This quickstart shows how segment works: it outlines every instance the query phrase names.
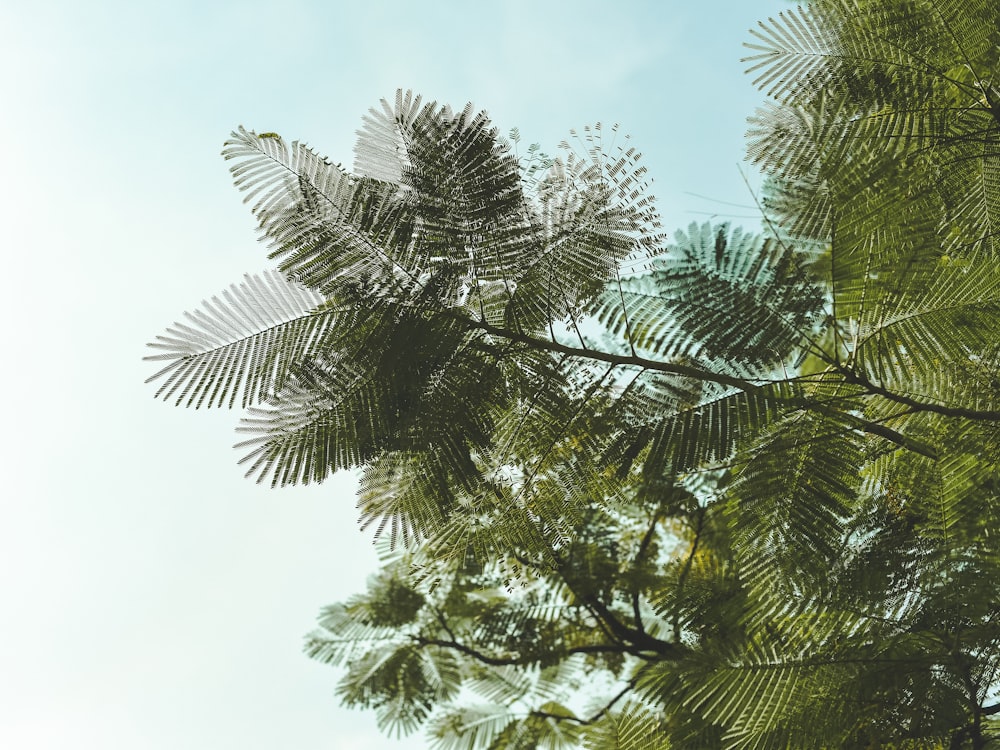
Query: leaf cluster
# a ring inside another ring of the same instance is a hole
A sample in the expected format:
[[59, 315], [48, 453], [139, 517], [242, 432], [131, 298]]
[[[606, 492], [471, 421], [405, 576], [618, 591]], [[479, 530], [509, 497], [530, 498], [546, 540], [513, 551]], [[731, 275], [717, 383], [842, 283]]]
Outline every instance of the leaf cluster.
[[751, 118], [747, 152], [768, 175], [760, 231], [696, 224], [668, 239], [662, 232], [639, 153], [613, 128], [584, 128], [551, 159], [532, 146], [524, 159], [471, 104], [457, 111], [400, 91], [364, 118], [352, 172], [272, 133], [235, 132], [223, 151], [279, 268], [214, 298], [154, 342], [162, 397], [193, 406], [245, 406], [241, 446], [250, 476], [279, 485], [319, 481], [341, 469], [360, 469], [359, 518], [386, 549], [386, 565], [365, 593], [327, 609], [306, 644], [309, 656], [346, 669], [338, 691], [347, 705], [373, 709], [385, 730], [402, 735], [423, 727], [435, 748], [463, 748], [986, 748], [997, 742], [1000, 574], [996, 532], [1000, 518], [1000, 275], [996, 245], [1000, 198], [1000, 8], [987, 0], [820, 0], [759, 25], [747, 61], [770, 101]]

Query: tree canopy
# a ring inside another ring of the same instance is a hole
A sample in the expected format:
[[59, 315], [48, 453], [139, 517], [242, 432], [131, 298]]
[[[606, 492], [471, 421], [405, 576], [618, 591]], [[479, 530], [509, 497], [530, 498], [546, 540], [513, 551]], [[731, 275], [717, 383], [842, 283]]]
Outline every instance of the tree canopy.
[[613, 128], [585, 127], [550, 156], [499, 135], [484, 112], [448, 108], [401, 91], [363, 118], [352, 172], [277, 134], [235, 131], [223, 151], [277, 262], [277, 271], [236, 284], [155, 339], [159, 396], [185, 406], [243, 406], [242, 441], [248, 476], [277, 485], [317, 482], [341, 469], [360, 469], [359, 520], [382, 544], [384, 565], [365, 593], [326, 609], [305, 648], [311, 657], [346, 668], [338, 691], [346, 705], [375, 710], [382, 728], [401, 735], [423, 728], [435, 748], [926, 748], [999, 746], [1000, 534], [1000, 7], [992, 0], [818, 0], [753, 29], [749, 69], [770, 99], [749, 120], [748, 157], [768, 175], [758, 232], [705, 223], [668, 235], [662, 230], [639, 153]]

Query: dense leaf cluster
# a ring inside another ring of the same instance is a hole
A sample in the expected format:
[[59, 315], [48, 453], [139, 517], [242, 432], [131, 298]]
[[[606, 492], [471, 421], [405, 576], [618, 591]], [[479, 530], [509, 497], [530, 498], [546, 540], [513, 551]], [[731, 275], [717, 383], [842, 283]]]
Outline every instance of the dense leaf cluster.
[[759, 234], [708, 224], [664, 237], [636, 150], [613, 129], [586, 128], [552, 158], [500, 138], [484, 113], [456, 111], [402, 92], [364, 118], [352, 173], [275, 134], [235, 131], [224, 152], [271, 248], [279, 272], [247, 279], [157, 337], [160, 395], [191, 406], [243, 405], [247, 474], [276, 485], [320, 481], [339, 469], [361, 468], [360, 519], [385, 546], [385, 567], [365, 593], [327, 609], [306, 645], [311, 657], [346, 668], [339, 690], [345, 704], [373, 709], [386, 731], [403, 734], [423, 727], [436, 748], [939, 748], [985, 748], [1000, 744], [992, 716], [1000, 713], [1000, 425], [1000, 7], [992, 0], [820, 0], [759, 25], [747, 61], [771, 100], [750, 119], [749, 155], [769, 176]]

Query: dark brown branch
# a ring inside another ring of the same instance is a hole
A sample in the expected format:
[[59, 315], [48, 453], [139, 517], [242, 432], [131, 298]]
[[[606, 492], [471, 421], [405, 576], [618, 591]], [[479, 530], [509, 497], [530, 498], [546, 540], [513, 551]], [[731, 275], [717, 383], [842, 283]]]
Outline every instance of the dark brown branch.
[[[567, 356], [600, 361], [615, 365], [635, 366], [648, 370], [673, 374], [705, 382], [712, 382], [735, 388], [751, 395], [760, 389], [760, 385], [744, 379], [710, 371], [699, 367], [675, 363], [663, 362], [633, 355], [620, 355], [593, 349], [583, 349], [539, 338], [461, 316], [469, 326], [504, 339], [524, 344], [535, 349], [562, 353]], [[887, 440], [907, 449], [932, 458], [937, 458], [937, 453], [930, 447], [912, 439], [884, 425], [859, 417], [852, 417], [859, 429]], [[954, 410], [921, 403], [903, 396], [893, 399], [908, 405], [918, 411], [935, 411], [953, 416], [968, 416], [971, 410]], [[789, 404], [804, 409], [821, 413], [831, 411], [828, 407], [807, 397], [790, 400]], [[864, 382], [855, 379], [854, 384], [868, 388], [870, 392], [889, 397], [895, 394], [872, 385], [869, 389]], [[1000, 412], [974, 412], [979, 416], [995, 414], [1000, 420]], [[842, 371], [846, 381], [848, 371]]]
[[872, 394], [881, 396], [891, 401], [908, 406], [915, 412], [920, 411], [935, 413], [945, 416], [974, 420], [991, 421], [1000, 421], [1000, 411], [994, 410], [976, 410], [959, 407], [951, 407], [939, 404], [923, 402], [908, 396], [894, 392], [874, 383], [866, 375], [847, 369], [838, 370], [846, 381], [860, 386]]
[[[654, 513], [647, 529], [641, 541], [633, 563], [633, 567], [640, 565], [654, 536], [656, 527], [663, 513], [663, 502], [661, 502]], [[634, 621], [639, 632], [646, 633], [642, 622], [639, 605], [639, 591], [637, 587], [632, 590], [632, 602]]]
[[[700, 542], [701, 535], [703, 530], [705, 517], [707, 510], [704, 506], [699, 506], [698, 518], [693, 541], [692, 546], [684, 565], [678, 578], [677, 593], [678, 599], [681, 595], [693, 565], [693, 561], [697, 552]], [[680, 641], [679, 611], [675, 613], [673, 625], [675, 640]]]
[[570, 346], [554, 341], [539, 338], [461, 316], [462, 320], [472, 328], [478, 329], [495, 336], [527, 345], [535, 349], [562, 353], [569, 356], [605, 362], [614, 365], [625, 365], [634, 366], [654, 371], [674, 374], [705, 382], [713, 382], [735, 388], [748, 393], [757, 392], [759, 386], [747, 380], [688, 365], [659, 361], [633, 355], [620, 355], [593, 349], [586, 349]]
[[648, 658], [649, 651], [653, 653], [659, 658], [679, 658], [682, 648], [679, 644], [661, 640], [653, 637], [641, 630], [629, 627], [623, 623], [595, 596], [591, 595], [585, 597], [586, 603], [593, 609], [598, 617], [611, 631], [616, 638], [621, 640], [626, 646], [625, 651], [641, 658]]
[[[620, 355], [593, 349], [579, 348], [522, 333], [473, 319], [456, 311], [441, 310], [437, 313], [460, 321], [474, 329], [542, 351], [558, 352], [566, 356], [604, 362], [613, 366], [632, 366], [653, 371], [673, 374], [699, 381], [717, 383], [751, 394], [758, 392], [763, 384], [776, 381], [761, 379], [755, 382], [689, 365], [660, 361], [633, 355]], [[847, 382], [864, 387], [872, 395], [880, 395], [911, 407], [915, 411], [928, 411], [952, 416], [1000, 421], [1000, 412], [987, 411], [983, 412], [924, 403], [877, 386], [849, 370], [841, 369], [840, 373]], [[886, 426], [858, 416], [850, 416], [860, 430], [880, 437], [902, 447], [933, 459], [937, 459], [937, 452], [931, 447], [912, 439]], [[800, 397], [784, 400], [790, 406], [829, 415], [833, 410], [812, 399]], [[799, 378], [789, 378], [778, 382], [794, 382]], [[837, 412], [842, 418], [849, 415]]]
[[566, 575], [567, 561], [557, 559], [556, 573], [560, 576], [567, 587], [591, 613], [600, 628], [609, 639], [617, 643], [619, 653], [626, 653], [648, 660], [650, 652], [656, 654], [655, 660], [679, 657], [683, 647], [678, 644], [660, 640], [649, 635], [642, 628], [631, 628], [616, 617], [613, 612], [594, 595], [581, 593], [573, 588], [571, 577]]
[[636, 679], [633, 677], [623, 689], [609, 700], [607, 704], [590, 717], [586, 719], [581, 719], [574, 716], [565, 716], [538, 710], [531, 711], [529, 715], [533, 716], [552, 719], [558, 721], [572, 721], [581, 726], [592, 724], [598, 720], [604, 715], [623, 697], [635, 687]]
[[[831, 407], [824, 403], [810, 399], [796, 399], [791, 402], [797, 404], [801, 409], [818, 413], [852, 424], [854, 428], [873, 435], [881, 437], [901, 447], [934, 460], [939, 457], [936, 448], [926, 443], [909, 437], [889, 427], [878, 420], [871, 420]], [[917, 409], [912, 409], [905, 413], [911, 413]]]
[[[413, 636], [413, 641], [422, 646], [435, 646], [457, 651], [473, 658], [482, 663], [492, 666], [528, 665], [540, 660], [535, 657], [518, 656], [514, 657], [505, 657], [495, 656], [481, 652], [457, 641]], [[559, 655], [566, 656], [581, 653], [614, 653], [619, 654], [628, 652], [624, 646], [609, 644], [592, 644], [573, 647], [563, 650]]]

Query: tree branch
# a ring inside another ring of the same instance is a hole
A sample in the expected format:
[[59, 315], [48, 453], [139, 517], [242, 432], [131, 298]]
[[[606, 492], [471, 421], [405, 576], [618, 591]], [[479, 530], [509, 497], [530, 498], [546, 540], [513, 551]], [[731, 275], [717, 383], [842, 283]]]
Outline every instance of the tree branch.
[[[789, 378], [778, 381], [763, 379], [756, 382], [690, 365], [660, 361], [634, 355], [623, 355], [592, 349], [580, 348], [533, 336], [473, 319], [456, 311], [438, 309], [437, 313], [460, 321], [472, 328], [509, 341], [523, 344], [535, 350], [557, 352], [566, 356], [604, 362], [613, 366], [633, 366], [647, 370], [673, 374], [703, 382], [710, 382], [734, 388], [748, 394], [756, 394], [766, 382], [795, 382], [798, 378]], [[889, 399], [909, 406], [916, 411], [928, 411], [951, 416], [1000, 421], [1000, 411], [979, 411], [928, 404], [889, 391], [842, 367], [839, 372], [847, 382], [863, 387], [871, 395], [881, 395]], [[877, 422], [843, 412], [836, 412], [842, 418], [850, 416], [860, 430], [880, 437], [902, 447], [933, 459], [938, 457], [936, 449]], [[830, 415], [834, 410], [820, 402], [803, 396], [784, 400], [789, 406]]]
[[605, 362], [614, 365], [629, 365], [655, 371], [674, 374], [705, 382], [713, 382], [735, 388], [748, 393], [756, 392], [760, 386], [744, 379], [715, 372], [694, 366], [660, 361], [634, 355], [620, 355], [593, 349], [574, 347], [554, 341], [539, 338], [463, 316], [456, 315], [471, 327], [501, 338], [524, 344], [534, 349], [557, 352], [570, 356]]
[[607, 704], [590, 717], [586, 719], [581, 719], [575, 716], [568, 716], [560, 715], [538, 710], [531, 711], [529, 715], [533, 716], [552, 719], [558, 721], [572, 721], [581, 726], [592, 724], [598, 720], [604, 715], [623, 697], [635, 687], [636, 682], [636, 678], [632, 678], [625, 687], [609, 700]]
[[[455, 640], [450, 640], [412, 636], [413, 641], [422, 646], [435, 646], [457, 651], [473, 658], [482, 663], [492, 666], [529, 665], [541, 659], [523, 656], [509, 657], [495, 656], [481, 652]], [[590, 644], [588, 645], [576, 646], [563, 650], [559, 655], [566, 656], [581, 653], [628, 653], [627, 647], [613, 644]]]
[[[708, 509], [703, 506], [699, 506], [698, 518], [693, 541], [692, 546], [684, 565], [678, 578], [677, 593], [678, 598], [681, 596], [688, 576], [692, 568], [694, 559], [698, 549], [704, 525], [704, 520]], [[673, 626], [675, 642], [680, 640], [680, 627], [679, 618], [680, 614], [678, 610], [674, 616]]]
[[1000, 702], [991, 706], [985, 706], [981, 708], [981, 713], [986, 716], [993, 715], [1000, 713]]
[[629, 627], [623, 623], [601, 602], [594, 595], [588, 595], [584, 600], [594, 609], [600, 620], [606, 624], [613, 634], [627, 644], [625, 651], [641, 658], [648, 658], [647, 654], [651, 652], [662, 658], [679, 658], [682, 648], [679, 644], [660, 640], [653, 637], [641, 630]]
[[[456, 316], [461, 318], [471, 327], [508, 340], [524, 344], [535, 349], [562, 353], [567, 356], [606, 362], [615, 365], [636, 366], [647, 370], [674, 374], [704, 382], [711, 382], [735, 388], [749, 394], [758, 392], [762, 385], [744, 379], [719, 373], [689, 365], [659, 361], [633, 355], [620, 355], [593, 349], [583, 349], [532, 336], [471, 319], [466, 316]], [[963, 409], [953, 409], [926, 404], [898, 395], [858, 378], [848, 370], [839, 370], [845, 380], [861, 386], [873, 394], [878, 394], [910, 406], [916, 410], [929, 411], [955, 416], [967, 416], [974, 414], [981, 418], [1000, 420], [1000, 412], [975, 412]], [[934, 448], [914, 440], [886, 426], [854, 415], [852, 419], [862, 431], [881, 437], [902, 447], [933, 459], [938, 457]], [[831, 408], [811, 399], [799, 397], [788, 401], [791, 406], [821, 413], [831, 413]], [[796, 378], [789, 378], [786, 382], [792, 382]]]
[[839, 371], [846, 381], [860, 386], [873, 395], [879, 395], [891, 401], [908, 406], [914, 411], [921, 411], [939, 414], [944, 416], [983, 421], [1000, 421], [1000, 411], [994, 410], [976, 410], [959, 407], [953, 407], [920, 401], [908, 396], [894, 392], [872, 382], [866, 375], [841, 367]]
[[[651, 521], [641, 541], [633, 563], [633, 569], [641, 563], [654, 536], [656, 527], [662, 515], [663, 507], [663, 501], [658, 506], [652, 517]], [[632, 591], [632, 600], [633, 614], [636, 626], [639, 632], [645, 633], [641, 617], [639, 605], [639, 591], [638, 587], [634, 587]]]

